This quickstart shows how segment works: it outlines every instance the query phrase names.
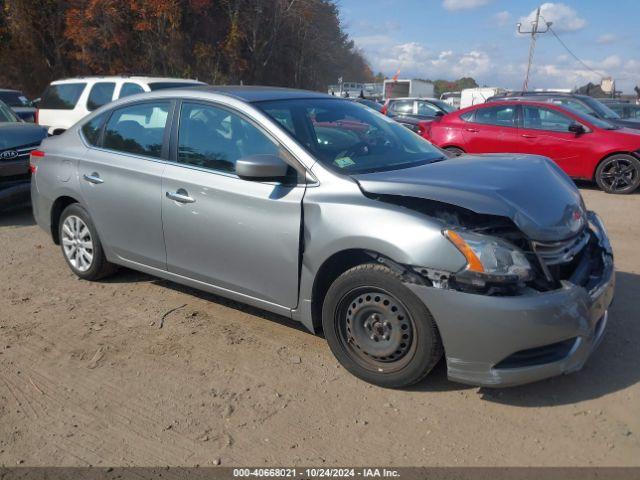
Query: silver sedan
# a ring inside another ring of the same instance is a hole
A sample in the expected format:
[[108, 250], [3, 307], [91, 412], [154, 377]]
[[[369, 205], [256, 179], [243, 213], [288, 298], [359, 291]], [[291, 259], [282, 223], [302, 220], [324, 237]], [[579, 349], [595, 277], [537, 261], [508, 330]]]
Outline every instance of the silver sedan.
[[124, 266], [240, 301], [299, 321], [314, 333], [322, 330], [334, 355], [352, 374], [385, 387], [404, 387], [422, 380], [444, 355], [450, 379], [478, 385], [497, 386], [528, 382], [580, 369], [602, 338], [614, 289], [613, 256], [602, 221], [586, 209], [577, 188], [555, 164], [543, 157], [518, 154], [450, 157], [402, 126], [363, 105], [314, 92], [262, 87], [210, 87], [162, 91], [129, 97], [100, 108], [61, 135], [47, 139], [31, 157], [33, 210], [38, 223], [60, 246], [69, 268], [82, 279], [98, 280]]

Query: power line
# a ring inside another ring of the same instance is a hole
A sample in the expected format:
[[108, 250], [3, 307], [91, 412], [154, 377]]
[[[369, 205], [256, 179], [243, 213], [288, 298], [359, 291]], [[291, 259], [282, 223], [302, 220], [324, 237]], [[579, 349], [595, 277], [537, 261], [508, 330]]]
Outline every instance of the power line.
[[606, 73], [600, 72], [594, 69], [588, 65], [575, 54], [563, 41], [553, 29], [549, 25], [549, 30], [553, 35], [570, 55], [577, 61], [587, 69], [602, 78], [607, 76]]

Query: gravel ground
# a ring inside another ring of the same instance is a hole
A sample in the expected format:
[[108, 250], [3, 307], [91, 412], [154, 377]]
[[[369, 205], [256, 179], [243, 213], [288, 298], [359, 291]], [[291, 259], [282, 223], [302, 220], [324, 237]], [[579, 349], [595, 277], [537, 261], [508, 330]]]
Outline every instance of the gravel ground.
[[254, 465], [258, 466], [327, 465], [640, 465], [640, 249], [640, 195], [611, 196], [583, 187], [586, 203], [603, 217], [611, 235], [616, 255], [618, 283], [608, 331], [601, 346], [581, 372], [526, 386], [500, 390], [481, 389], [448, 382], [442, 362], [422, 385], [403, 391], [384, 390], [359, 381], [339, 367], [323, 340], [283, 318], [125, 269], [106, 281], [93, 283], [77, 280], [65, 265], [60, 251], [33, 222], [29, 210], [1, 215], [0, 221], [0, 465], [59, 466]]

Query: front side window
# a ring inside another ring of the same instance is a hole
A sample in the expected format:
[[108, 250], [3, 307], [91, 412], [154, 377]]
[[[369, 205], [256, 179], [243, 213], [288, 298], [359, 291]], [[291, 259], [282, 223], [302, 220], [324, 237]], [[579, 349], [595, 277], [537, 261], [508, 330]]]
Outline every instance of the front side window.
[[418, 101], [417, 104], [418, 109], [417, 111], [418, 115], [433, 116], [442, 111], [438, 107], [428, 102], [422, 101]]
[[143, 88], [139, 85], [134, 83], [129, 82], [125, 82], [121, 88], [121, 90], [119, 96], [121, 98], [140, 93], [144, 92]]
[[516, 106], [510, 105], [506, 105], [504, 106], [497, 106], [482, 108], [475, 111], [475, 116], [474, 121], [478, 123], [499, 126], [512, 127], [516, 126], [515, 118]]
[[220, 172], [235, 173], [235, 165], [238, 159], [255, 154], [269, 154], [278, 155], [280, 147], [264, 133], [239, 115], [222, 108], [203, 104], [184, 102], [181, 109], [178, 136], [178, 149], [177, 162]]
[[346, 174], [357, 174], [406, 168], [445, 159], [443, 153], [424, 139], [395, 121], [347, 100], [326, 98], [328, 99], [299, 99], [256, 102], [257, 107], [282, 125], [283, 111], [289, 111], [287, 118], [292, 119], [293, 129], [283, 128], [290, 134], [320, 162], [326, 167], [336, 172]]
[[63, 84], [50, 85], [46, 90], [39, 105], [39, 109], [69, 110], [73, 110], [86, 86], [86, 83], [67, 83]]
[[147, 156], [157, 158], [161, 157], [165, 128], [170, 108], [170, 102], [158, 102], [156, 103], [144, 103], [126, 107], [114, 111], [105, 128], [103, 147], [122, 152]]
[[98, 115], [85, 124], [82, 128], [82, 133], [86, 141], [91, 145], [95, 146], [99, 146], [100, 135], [105, 120], [109, 113], [105, 112]]
[[546, 108], [529, 106], [523, 106], [523, 127], [526, 129], [544, 130], [560, 132], [567, 132], [570, 125], [576, 122], [572, 119], [554, 110]]
[[89, 95], [87, 102], [87, 110], [92, 111], [112, 101], [114, 91], [115, 87], [115, 83], [111, 82], [100, 82], [94, 84], [91, 89]]

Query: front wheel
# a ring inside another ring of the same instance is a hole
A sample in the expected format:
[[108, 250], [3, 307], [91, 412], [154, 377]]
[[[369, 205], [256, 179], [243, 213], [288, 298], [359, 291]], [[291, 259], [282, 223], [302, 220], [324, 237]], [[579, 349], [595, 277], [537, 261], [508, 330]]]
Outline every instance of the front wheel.
[[640, 184], [640, 161], [632, 155], [626, 154], [617, 154], [603, 160], [596, 170], [595, 179], [600, 189], [607, 193], [616, 194], [629, 194], [636, 190]]
[[371, 263], [354, 267], [341, 275], [330, 287], [325, 298], [322, 315], [324, 333], [332, 352], [343, 366], [352, 374], [366, 381], [380, 386], [394, 388], [406, 387], [418, 382], [426, 376], [442, 357], [443, 348], [435, 322], [427, 307], [403, 284], [400, 276], [385, 266]]

